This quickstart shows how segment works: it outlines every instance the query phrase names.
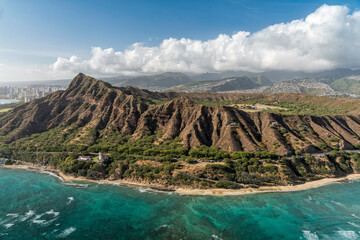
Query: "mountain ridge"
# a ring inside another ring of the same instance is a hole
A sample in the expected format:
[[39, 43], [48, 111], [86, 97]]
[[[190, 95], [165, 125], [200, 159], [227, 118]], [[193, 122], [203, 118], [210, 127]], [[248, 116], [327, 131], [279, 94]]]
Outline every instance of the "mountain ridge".
[[250, 77], [242, 76], [244, 77], [231, 77], [218, 80], [205, 81], [201, 81], [189, 83], [172, 87], [166, 90], [169, 91], [181, 91], [202, 92], [218, 92], [235, 91], [259, 88], [265, 86], [269, 86], [273, 83], [266, 78], [262, 76]]
[[[248, 72], [244, 71], [228, 71], [220, 73], [211, 73], [195, 74], [176, 72], [167, 72], [159, 74], [153, 74], [128, 77], [130, 76], [106, 77], [100, 78], [116, 87], [124, 87], [131, 86], [154, 91], [188, 91], [228, 92], [226, 91], [237, 92], [257, 93], [266, 92], [280, 92], [284, 93], [295, 92], [307, 93], [320, 96], [344, 96], [356, 98], [360, 97], [359, 89], [357, 81], [354, 81], [354, 77], [360, 76], [360, 70], [342, 69], [334, 69], [332, 70], [309, 73], [306, 72], [282, 71]], [[51, 86], [67, 87], [71, 80], [60, 80], [58, 81], [43, 81], [33, 82], [27, 85], [31, 88]], [[11, 86], [11, 87], [24, 85], [26, 83], [6, 83], [5, 86]], [[309, 81], [304, 88], [300, 86], [304, 80]], [[294, 83], [300, 87], [296, 89], [292, 88]]]
[[[195, 103], [192, 94], [176, 93], [156, 93], [136, 88], [119, 88], [80, 73], [73, 80], [66, 91], [60, 91], [20, 106], [6, 113], [0, 114], [1, 134], [8, 144], [36, 133], [42, 133], [61, 126], [68, 130], [75, 124], [77, 134], [71, 141], [75, 143], [92, 128], [96, 129], [100, 139], [115, 130], [124, 135], [129, 135], [136, 139], [140, 139], [148, 134], [153, 135], [160, 131], [163, 135], [157, 138], [158, 143], [180, 137], [184, 146], [189, 149], [202, 145], [215, 146], [226, 151], [272, 151], [282, 155], [297, 151], [304, 152], [313, 152], [319, 150], [318, 145], [322, 143], [330, 146], [341, 145], [347, 149], [360, 142], [354, 136], [360, 137], [360, 120], [358, 116], [317, 116], [285, 115], [266, 112], [245, 112], [232, 106], [208, 106]], [[337, 141], [334, 145], [329, 139], [336, 137]], [[154, 101], [165, 101], [160, 104], [154, 104]], [[214, 96], [224, 97], [228, 95], [219, 94]], [[230, 95], [235, 98], [240, 95]], [[202, 96], [196, 93], [196, 97]]]

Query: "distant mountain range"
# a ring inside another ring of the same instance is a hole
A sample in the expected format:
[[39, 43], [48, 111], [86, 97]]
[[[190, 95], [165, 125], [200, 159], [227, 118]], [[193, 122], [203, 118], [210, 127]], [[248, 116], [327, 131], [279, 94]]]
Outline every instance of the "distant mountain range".
[[260, 73], [265, 76], [274, 82], [277, 82], [287, 80], [306, 78], [311, 78], [316, 79], [322, 82], [329, 83], [337, 79], [348, 76], [355, 75], [360, 75], [360, 70], [354, 70], [343, 68], [340, 68], [336, 69], [310, 73], [299, 71], [271, 71]]
[[205, 81], [193, 82], [181, 85], [176, 86], [168, 89], [168, 90], [173, 91], [180, 91], [203, 92], [223, 92], [241, 90], [256, 89], [265, 86], [271, 86], [272, 82], [264, 76], [260, 75], [256, 77], [245, 77], [247, 76], [239, 77], [232, 77], [219, 80]]
[[334, 97], [339, 96], [352, 97], [356, 98], [360, 97], [360, 75], [356, 75], [338, 79], [334, 81], [327, 80], [329, 81], [323, 82], [324, 79], [319, 79], [309, 78], [288, 80], [275, 83], [275, 84], [270, 87], [257, 92], [272, 93], [304, 93], [319, 96], [327, 96]]
[[333, 89], [337, 91], [344, 92], [351, 94], [354, 94], [360, 96], [360, 75], [354, 75], [347, 77], [338, 79], [331, 83], [330, 85]]
[[278, 82], [273, 85], [270, 87], [263, 90], [263, 92], [268, 93], [302, 93], [320, 96], [342, 96], [347, 95], [342, 92], [337, 91], [335, 90], [329, 85], [325, 83], [310, 78], [307, 78], [303, 79], [296, 79]]
[[[131, 86], [154, 91], [172, 91], [201, 92], [223, 92], [232, 91], [260, 93], [304, 93], [322, 96], [341, 96], [360, 97], [360, 70], [342, 69], [331, 70], [311, 73], [296, 71], [269, 71], [258, 73], [243, 71], [228, 71], [220, 73], [187, 74], [179, 72], [169, 72], [153, 75], [145, 75], [133, 77], [126, 76], [110, 77], [100, 78], [110, 83], [114, 86], [120, 87]], [[71, 80], [56, 80], [54, 81], [41, 81], [6, 83], [0, 83], [0, 86], [4, 85], [13, 86], [27, 86], [31, 87], [44, 85], [49, 86], [54, 85], [67, 87]]]
[[125, 86], [132, 86], [151, 90], [155, 90], [173, 87], [174, 86], [188, 83], [194, 81], [190, 77], [183, 73], [177, 72], [169, 72], [161, 74], [146, 76], [141, 76], [129, 78], [113, 78], [109, 79], [105, 78], [104, 80], [108, 81], [114, 86], [122, 87]]
[[[274, 83], [287, 80], [311, 78], [323, 83], [329, 84], [338, 79], [356, 75], [360, 75], [360, 70], [342, 69], [335, 69], [332, 70], [310, 73], [299, 71], [268, 71], [259, 73], [243, 71], [228, 71], [220, 73], [184, 74], [186, 73], [173, 72], [169, 72], [161, 74], [132, 77], [124, 77], [124, 76], [109, 78], [102, 78], [102, 80], [109, 82], [115, 86], [133, 86], [150, 90], [166, 90], [167, 88], [176, 87], [175, 89], [187, 91], [193, 91], [186, 88], [186, 87], [204, 89], [207, 84], [216, 85], [225, 80], [233, 79], [233, 83], [244, 81], [245, 86], [241, 86], [236, 84], [236, 88], [232, 88], [233, 91], [239, 90], [255, 88], [272, 85]], [[209, 87], [211, 91], [228, 91], [225, 86], [224, 88], [220, 87], [219, 90]], [[246, 78], [240, 79], [242, 77], [250, 78], [253, 83], [250, 83]], [[209, 81], [217, 81], [211, 84]], [[263, 79], [259, 83], [258, 79]], [[199, 86], [204, 84], [204, 87]]]
[[223, 92], [232, 91], [260, 93], [303, 93], [321, 96], [339, 96], [360, 97], [360, 70], [342, 69], [336, 69], [327, 71], [309, 73], [298, 71], [270, 71], [258, 73], [242, 71], [230, 71], [219, 73], [187, 74], [175, 72], [169, 72], [155, 75], [131, 77], [132, 78], [125, 77], [103, 78], [103, 80], [110, 82], [112, 85], [121, 87], [128, 86], [132, 86], [150, 90], [167, 91], [204, 92]]

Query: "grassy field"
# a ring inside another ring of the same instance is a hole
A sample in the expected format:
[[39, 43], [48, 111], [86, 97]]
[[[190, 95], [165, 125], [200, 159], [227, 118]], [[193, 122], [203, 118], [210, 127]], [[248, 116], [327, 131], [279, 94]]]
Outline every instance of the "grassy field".
[[242, 95], [238, 94], [218, 96], [214, 94], [204, 101], [201, 99], [203, 96], [193, 100], [198, 104], [209, 106], [234, 106], [236, 105], [241, 108], [240, 106], [271, 106], [271, 109], [259, 109], [262, 111], [292, 115], [314, 115], [318, 116], [327, 115], [356, 115], [360, 114], [360, 99], [342, 98], [321, 97], [302, 94], [244, 94]]
[[339, 115], [350, 114], [350, 112], [345, 108], [334, 106], [326, 106], [315, 103], [301, 102], [302, 101], [296, 102], [272, 102], [264, 100], [260, 100], [256, 101], [252, 100], [244, 101], [228, 101], [206, 102], [197, 102], [200, 104], [210, 106], [219, 106], [250, 105], [255, 106], [260, 104], [263, 105], [272, 106], [272, 109], [250, 109], [250, 111], [247, 109], [244, 110], [249, 112], [254, 111], [264, 111], [274, 113], [278, 113], [292, 115], [303, 114], [316, 115], [320, 116], [321, 115]]
[[6, 108], [4, 109], [0, 109], [0, 114], [2, 112], [6, 112], [12, 109], [13, 108]]

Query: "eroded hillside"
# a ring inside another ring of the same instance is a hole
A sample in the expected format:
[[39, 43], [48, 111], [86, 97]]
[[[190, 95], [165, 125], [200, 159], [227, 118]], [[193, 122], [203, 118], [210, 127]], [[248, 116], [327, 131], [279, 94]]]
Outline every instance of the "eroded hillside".
[[[227, 151], [270, 151], [282, 155], [298, 152], [317, 152], [327, 148], [352, 149], [359, 146], [360, 132], [359, 103], [355, 100], [344, 98], [323, 98], [305, 95], [287, 94], [250, 94], [166, 93], [152, 92], [131, 87], [121, 88], [116, 88], [105, 82], [100, 81], [80, 73], [74, 79], [66, 90], [57, 92], [46, 97], [32, 101], [0, 115], [0, 128], [3, 141], [9, 143], [18, 141], [22, 138], [60, 128], [59, 134], [65, 135], [63, 139], [73, 144], [91, 146], [97, 139], [108, 138], [114, 132], [129, 136], [135, 140], [150, 135], [156, 135], [156, 144], [179, 137], [186, 148], [190, 149], [200, 145], [215, 146]], [[216, 103], [245, 100], [274, 102], [309, 101], [319, 101], [314, 103], [331, 108], [344, 108], [347, 114], [323, 116], [299, 115], [287, 115], [265, 111], [253, 112], [246, 112], [234, 107]], [[92, 130], [93, 137], [87, 137]]]

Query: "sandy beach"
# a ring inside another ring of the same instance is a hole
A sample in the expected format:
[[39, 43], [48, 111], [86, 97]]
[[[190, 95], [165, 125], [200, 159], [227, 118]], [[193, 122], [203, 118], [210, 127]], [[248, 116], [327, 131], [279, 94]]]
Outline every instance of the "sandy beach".
[[[273, 186], [254, 188], [232, 189], [197, 189], [179, 188], [175, 188], [175, 193], [182, 195], [214, 195], [218, 196], [239, 195], [243, 195], [259, 193], [280, 192], [285, 192], [300, 191], [323, 186], [332, 183], [336, 182], [352, 180], [356, 179], [360, 179], [360, 174], [350, 174], [346, 176], [338, 178], [326, 178], [297, 185], [289, 186]], [[31, 170], [31, 169], [44, 171], [51, 172], [57, 175], [67, 182], [78, 181], [83, 181], [99, 183], [110, 184], [114, 185], [115, 184], [128, 186], [141, 187], [145, 187], [152, 188], [156, 190], [161, 190], [164, 186], [139, 183], [122, 180], [94, 180], [88, 179], [84, 177], [76, 177], [62, 173], [61, 171], [51, 168], [45, 167], [22, 165], [4, 165], [0, 167], [8, 168], [12, 168], [25, 169]]]
[[280, 192], [285, 192], [300, 191], [323, 186], [331, 183], [350, 180], [356, 179], [360, 179], [360, 174], [350, 174], [345, 177], [335, 178], [326, 178], [297, 185], [289, 186], [273, 186], [254, 188], [248, 188], [232, 190], [233, 189], [176, 189], [176, 193], [187, 195], [242, 195], [259, 193]]

